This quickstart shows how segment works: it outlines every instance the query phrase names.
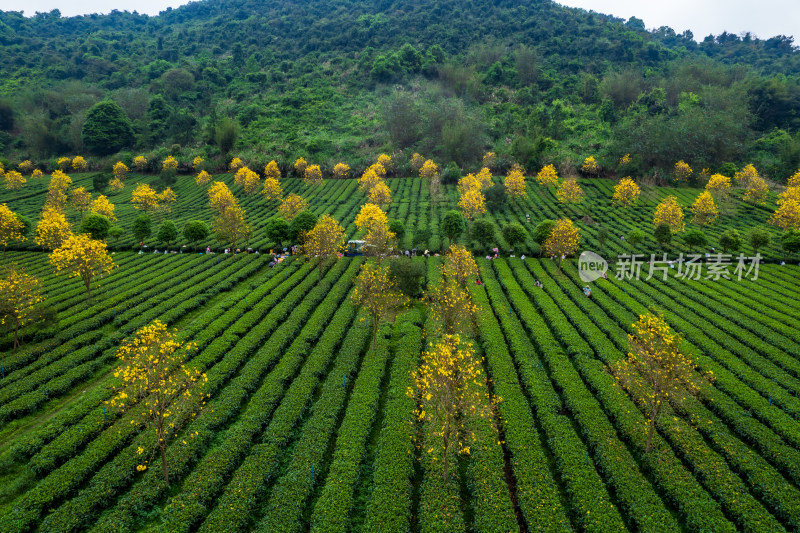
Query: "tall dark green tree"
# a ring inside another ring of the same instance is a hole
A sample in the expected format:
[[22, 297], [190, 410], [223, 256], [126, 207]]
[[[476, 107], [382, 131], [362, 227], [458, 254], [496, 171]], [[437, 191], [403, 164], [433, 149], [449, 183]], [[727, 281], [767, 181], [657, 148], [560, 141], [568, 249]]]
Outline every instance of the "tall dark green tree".
[[121, 108], [113, 100], [104, 100], [91, 107], [88, 111], [81, 132], [81, 138], [84, 145], [90, 152], [99, 155], [106, 155], [114, 153], [125, 147], [132, 146], [134, 139], [133, 130], [129, 118]]

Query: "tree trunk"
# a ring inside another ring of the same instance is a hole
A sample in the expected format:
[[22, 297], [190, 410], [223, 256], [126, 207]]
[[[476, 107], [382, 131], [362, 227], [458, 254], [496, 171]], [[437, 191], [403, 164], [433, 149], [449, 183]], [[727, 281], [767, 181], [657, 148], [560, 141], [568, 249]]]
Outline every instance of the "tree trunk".
[[161, 438], [159, 445], [162, 462], [163, 477], [168, 485], [170, 483], [166, 458], [165, 447], [165, 442]]
[[379, 318], [376, 316], [374, 316], [372, 341], [371, 350], [373, 352], [374, 352], [376, 343], [376, 339], [378, 330]]
[[654, 434], [656, 419], [658, 413], [657, 402], [653, 406], [651, 413], [651, 418], [649, 424], [647, 440], [646, 447], [646, 453], [649, 453], [652, 447], [652, 439]]
[[449, 481], [448, 454], [448, 440], [446, 436], [444, 439], [443, 463], [444, 467], [444, 479], [446, 485]]
[[90, 286], [91, 280], [91, 279], [86, 277], [85, 276], [84, 281], [87, 291], [87, 303], [91, 303], [91, 297], [92, 299]]
[[14, 353], [16, 353], [16, 349], [20, 346], [20, 344], [18, 340], [18, 332], [20, 324], [20, 322], [18, 318], [16, 321], [16, 325], [14, 333], [14, 340], [13, 349]]

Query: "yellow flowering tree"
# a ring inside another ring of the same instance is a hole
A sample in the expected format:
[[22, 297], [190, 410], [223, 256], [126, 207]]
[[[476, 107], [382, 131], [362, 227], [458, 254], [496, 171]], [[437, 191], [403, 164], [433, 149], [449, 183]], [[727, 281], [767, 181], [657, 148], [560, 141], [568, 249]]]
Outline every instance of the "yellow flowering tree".
[[374, 168], [370, 167], [369, 166], [358, 180], [359, 188], [364, 191], [368, 192], [378, 183], [382, 181], [380, 176], [375, 172]]
[[238, 171], [240, 169], [245, 166], [243, 161], [240, 158], [237, 157], [233, 158], [229, 164], [229, 171], [234, 173]]
[[558, 258], [559, 273], [561, 269], [561, 263], [563, 259], [576, 253], [580, 243], [580, 234], [579, 229], [575, 226], [571, 220], [562, 218], [558, 220], [554, 223], [548, 236], [543, 245], [543, 249], [546, 255]]
[[800, 187], [800, 170], [799, 170], [789, 178], [787, 182], [787, 187]]
[[734, 174], [734, 181], [738, 186], [742, 187], [747, 188], [750, 182], [755, 178], [759, 177], [757, 170], [752, 164], [747, 164], [742, 170], [738, 171]]
[[71, 165], [73, 170], [78, 171], [85, 171], [88, 165], [86, 161], [83, 157], [78, 155], [73, 158]]
[[415, 152], [412, 156], [410, 160], [410, 166], [413, 172], [418, 173], [421, 169], [424, 164], [425, 160], [421, 154]]
[[767, 222], [776, 226], [785, 231], [792, 229], [800, 230], [800, 202], [792, 198], [788, 198], [783, 202], [773, 214]]
[[121, 161], [117, 161], [112, 167], [114, 178], [124, 182], [129, 172], [129, 168]]
[[271, 178], [277, 180], [281, 180], [281, 173], [278, 165], [275, 160], [271, 160], [264, 168], [264, 176], [266, 180]]
[[342, 162], [340, 162], [335, 165], [333, 173], [335, 179], [346, 179], [349, 177], [350, 169], [349, 165]]
[[107, 197], [103, 195], [99, 195], [92, 203], [90, 208], [91, 212], [105, 216], [111, 221], [117, 220], [115, 213], [115, 206], [109, 201]]
[[205, 160], [200, 156], [196, 156], [192, 161], [192, 167], [194, 171], [201, 171], [205, 169]]
[[218, 212], [230, 207], [238, 205], [237, 201], [226, 184], [223, 182], [215, 181], [208, 190], [209, 199], [211, 208]]
[[550, 164], [540, 170], [537, 175], [537, 180], [539, 184], [546, 187], [555, 186], [558, 184], [558, 175], [554, 165]]
[[177, 200], [177, 196], [175, 192], [168, 186], [164, 191], [157, 195], [157, 209], [161, 212], [167, 213], [171, 211], [172, 206]]
[[22, 173], [27, 174], [31, 172], [34, 167], [33, 163], [29, 160], [24, 160], [23, 162], [19, 163], [18, 168]]
[[444, 267], [440, 269], [443, 276], [441, 283], [431, 286], [426, 294], [426, 299], [429, 303], [431, 312], [436, 320], [436, 329], [440, 326], [445, 334], [452, 334], [471, 331], [472, 318], [477, 310], [466, 287], [459, 285], [457, 279], [451, 276], [447, 276], [448, 272]]
[[382, 164], [378, 162], [371, 165], [367, 168], [372, 170], [380, 179], [384, 179], [387, 174], [387, 170]]
[[5, 188], [8, 190], [17, 190], [24, 186], [27, 181], [25, 177], [19, 172], [14, 170], [9, 170], [3, 175], [5, 183]]
[[133, 204], [134, 208], [145, 212], [146, 213], [156, 210], [159, 204], [158, 193], [148, 184], [140, 183], [133, 192], [131, 202]]
[[87, 301], [91, 302], [91, 282], [111, 272], [115, 265], [107, 250], [105, 242], [93, 239], [88, 233], [68, 236], [60, 247], [55, 249], [50, 255], [50, 262], [59, 272], [64, 271], [72, 277], [80, 277], [87, 289]]
[[711, 224], [718, 218], [719, 211], [712, 196], [708, 191], [702, 192], [691, 206], [691, 210], [693, 213], [693, 218], [692, 222], [702, 227], [706, 225]]
[[262, 195], [268, 200], [281, 200], [283, 197], [283, 192], [282, 187], [278, 179], [273, 177], [265, 178], [263, 187], [262, 191]]
[[439, 174], [439, 168], [432, 160], [428, 159], [422, 165], [419, 171], [419, 176], [429, 182], [436, 178], [438, 178]]
[[281, 215], [285, 220], [290, 221], [299, 213], [308, 209], [308, 203], [305, 199], [298, 195], [293, 193], [286, 197], [281, 204], [278, 209]]
[[237, 204], [220, 211], [219, 211], [212, 224], [212, 228], [218, 241], [230, 245], [231, 250], [235, 255], [237, 243], [249, 238], [251, 230], [245, 219], [246, 211]]
[[72, 189], [70, 196], [70, 203], [72, 208], [80, 213], [82, 219], [83, 219], [85, 211], [89, 209], [92, 199], [92, 194], [82, 186]]
[[367, 262], [362, 265], [359, 275], [355, 279], [353, 289], [350, 296], [354, 305], [361, 307], [367, 311], [372, 319], [372, 342], [371, 349], [374, 350], [379, 325], [382, 319], [394, 312], [407, 303], [407, 298], [398, 290], [387, 266], [382, 266]]
[[485, 202], [485, 198], [481, 191], [476, 189], [471, 189], [462, 194], [461, 198], [458, 203], [458, 205], [464, 213], [465, 218], [472, 221], [476, 216], [486, 212]]
[[582, 189], [575, 179], [565, 179], [559, 187], [556, 193], [557, 198], [561, 203], [572, 204], [579, 204], [583, 202], [584, 198], [584, 193]]
[[63, 212], [46, 206], [42, 213], [40, 221], [37, 225], [34, 242], [39, 245], [44, 249], [55, 249], [61, 246], [64, 241], [72, 234], [70, 225]]
[[137, 171], [142, 172], [144, 171], [147, 165], [148, 161], [144, 156], [140, 155], [134, 158], [134, 165], [137, 170]]
[[706, 190], [713, 196], [716, 201], [720, 202], [727, 199], [729, 195], [731, 186], [731, 179], [728, 177], [721, 174], [713, 174], [710, 178], [706, 186]]
[[24, 237], [25, 226], [18, 216], [5, 204], [0, 204], [0, 242], [5, 250], [8, 244], [13, 241], [25, 241], [25, 235]]
[[525, 178], [521, 168], [515, 165], [506, 177], [504, 184], [506, 189], [507, 195], [514, 201], [523, 198], [527, 195]]
[[415, 398], [418, 404], [416, 415], [417, 420], [428, 424], [435, 440], [425, 445], [425, 452], [440, 458], [443, 462], [444, 482], [448, 483], [451, 453], [469, 454], [473, 435], [467, 428], [467, 420], [473, 416], [489, 416], [481, 406], [486, 404], [481, 399], [481, 389], [477, 384], [484, 379], [482, 375], [482, 358], [477, 356], [471, 344], [462, 342], [458, 335], [446, 335], [424, 353], [420, 367], [412, 373], [413, 387], [407, 390], [408, 397]]
[[[390, 156], [384, 154], [380, 154], [377, 160], [377, 164], [381, 166], [386, 172], [390, 172], [393, 168], [393, 162]], [[385, 174], [381, 177], [385, 177]]]
[[207, 186], [210, 182], [212, 176], [205, 170], [201, 170], [198, 174], [195, 179], [197, 185], [203, 187]]
[[691, 177], [693, 173], [692, 167], [686, 163], [682, 160], [679, 160], [674, 166], [673, 172], [675, 180], [683, 183], [688, 182]]
[[395, 237], [395, 234], [389, 230], [388, 217], [381, 207], [375, 204], [367, 203], [362, 206], [355, 220], [355, 223], [359, 231], [366, 231], [364, 238], [366, 242], [365, 250], [365, 254], [375, 256], [379, 258], [390, 251], [391, 244]]
[[475, 189], [479, 191], [482, 189], [482, 185], [480, 181], [477, 176], [469, 172], [467, 175], [460, 178], [457, 185], [458, 191], [460, 195], [464, 195], [467, 191]]
[[782, 192], [778, 196], [777, 205], [782, 205], [788, 200], [793, 200], [800, 203], [800, 186], [796, 186], [794, 187], [788, 187]]
[[234, 180], [235, 184], [241, 186], [246, 194], [251, 194], [256, 191], [260, 183], [260, 176], [256, 173], [245, 166], [242, 167], [236, 172]]
[[13, 347], [14, 353], [20, 345], [19, 334], [20, 329], [36, 320], [37, 312], [37, 306], [43, 301], [41, 281], [13, 265], [6, 269], [3, 278], [0, 278], [0, 325], [11, 324], [14, 329]]
[[588, 156], [584, 161], [581, 166], [581, 171], [586, 175], [592, 176], [596, 176], [600, 171], [600, 167], [597, 161], [593, 156]]
[[40, 169], [36, 168], [32, 170], [31, 177], [34, 178], [39, 178], [43, 176], [43, 172]]
[[48, 187], [48, 191], [45, 202], [45, 208], [57, 210], [63, 210], [67, 201], [67, 191], [72, 182], [71, 178], [60, 170], [57, 170], [52, 173]]
[[641, 189], [635, 181], [629, 177], [624, 177], [614, 188], [614, 194], [612, 200], [614, 204], [626, 208], [636, 203], [641, 193]]
[[293, 166], [297, 174], [303, 174], [305, 170], [308, 165], [306, 161], [303, 157], [298, 157], [295, 162]]
[[482, 160], [482, 167], [493, 168], [496, 163], [497, 159], [496, 153], [491, 151], [484, 154]]
[[[166, 447], [169, 438], [175, 435], [176, 419], [196, 414], [209, 396], [198, 391], [192, 393], [193, 384], [207, 381], [206, 374], [197, 368], [189, 368], [185, 364], [188, 353], [196, 348], [194, 344], [180, 342], [176, 331], [170, 332], [166, 325], [157, 320], [137, 330], [132, 338], [124, 342], [116, 352], [120, 363], [114, 374], [120, 383], [108, 405], [123, 412], [134, 406], [141, 406], [137, 411], [142, 422], [154, 431], [153, 450], [159, 449], [164, 479], [169, 484], [169, 475], [166, 457]], [[146, 459], [136, 468], [142, 472], [147, 468]], [[141, 456], [145, 450], [140, 446], [137, 451]]]
[[304, 254], [316, 262], [318, 271], [318, 280], [321, 281], [323, 268], [331, 262], [336, 260], [339, 254], [344, 250], [345, 236], [344, 230], [337, 220], [329, 215], [325, 214], [318, 219], [314, 227], [305, 234], [303, 241], [302, 250]]
[[124, 189], [124, 182], [117, 177], [113, 177], [108, 183], [109, 187], [114, 194], [118, 193]]
[[323, 180], [322, 172], [319, 165], [311, 165], [306, 167], [304, 171], [304, 182], [308, 185], [320, 185]]
[[760, 176], [757, 174], [751, 177], [747, 182], [746, 188], [743, 196], [743, 200], [750, 203], [762, 205], [766, 203], [769, 191], [769, 187], [766, 181]]
[[177, 171], [178, 166], [178, 162], [171, 154], [162, 162], [162, 171], [174, 175]]
[[682, 352], [683, 337], [672, 331], [661, 314], [647, 313], [640, 316], [638, 322], [632, 324], [632, 333], [628, 335], [630, 350], [627, 357], [611, 367], [613, 373], [619, 381], [633, 396], [636, 401], [645, 407], [648, 417], [648, 430], [646, 452], [652, 449], [652, 439], [659, 414], [664, 406], [671, 403], [679, 403], [688, 396], [694, 396], [700, 391], [705, 378], [694, 370], [695, 364], [690, 354]]
[[68, 157], [62, 157], [57, 160], [57, 168], [65, 172], [66, 171], [71, 167], [71, 164], [72, 160]]
[[391, 191], [384, 181], [382, 180], [371, 188], [368, 194], [368, 202], [374, 204], [384, 207], [392, 202], [392, 195]]
[[678, 203], [676, 196], [669, 196], [657, 205], [654, 216], [653, 225], [656, 228], [663, 224], [667, 225], [674, 233], [678, 233], [684, 231], [685, 227], [683, 210]]
[[443, 277], [454, 280], [460, 287], [466, 287], [467, 281], [472, 277], [478, 275], [478, 266], [471, 252], [461, 245], [455, 244], [451, 244], [446, 254], [446, 257], [441, 269]]
[[480, 184], [481, 189], [483, 190], [487, 189], [493, 185], [492, 176], [491, 172], [488, 167], [483, 166], [481, 169], [476, 176], [475, 176]]
[[632, 159], [630, 153], [626, 153], [625, 155], [621, 157], [618, 163], [618, 166], [623, 167], [628, 164], [631, 163]]

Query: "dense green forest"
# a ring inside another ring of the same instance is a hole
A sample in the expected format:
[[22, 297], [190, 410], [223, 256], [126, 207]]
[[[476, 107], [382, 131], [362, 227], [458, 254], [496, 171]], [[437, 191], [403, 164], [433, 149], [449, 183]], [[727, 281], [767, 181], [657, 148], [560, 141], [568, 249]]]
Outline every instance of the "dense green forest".
[[[284, 164], [301, 155], [330, 169], [339, 160], [365, 165], [380, 152], [414, 151], [471, 169], [487, 149], [497, 152], [501, 168], [518, 161], [531, 171], [549, 162], [574, 166], [591, 154], [612, 174], [620, 157], [629, 152], [634, 160], [625, 173], [668, 177], [677, 159], [715, 171], [754, 163], [763, 175], [782, 182], [800, 166], [800, 52], [790, 37], [756, 38], [725, 33], [696, 42], [690, 31], [679, 34], [667, 27], [647, 31], [639, 18], [622, 19], [562, 6], [548, 0], [416, 0], [411, 2], [203, 0], [152, 17], [126, 12], [65, 18], [56, 10], [26, 19], [21, 12], [0, 12], [0, 156], [11, 164], [30, 158], [45, 169], [58, 155], [86, 154], [99, 166], [140, 153], [154, 153], [153, 162], [170, 152], [184, 165], [196, 155], [223, 160], [234, 153], [255, 163], [275, 158]], [[124, 111], [120, 134], [99, 140], [85, 124], [88, 116], [102, 121], [113, 115], [91, 108], [109, 98]]]

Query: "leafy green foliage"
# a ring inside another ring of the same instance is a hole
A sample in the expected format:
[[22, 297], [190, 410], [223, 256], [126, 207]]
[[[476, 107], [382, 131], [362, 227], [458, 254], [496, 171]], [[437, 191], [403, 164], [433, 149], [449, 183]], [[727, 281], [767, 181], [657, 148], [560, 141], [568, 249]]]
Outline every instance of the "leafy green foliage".
[[317, 219], [316, 215], [309, 211], [303, 211], [294, 217], [289, 225], [288, 237], [290, 241], [297, 243], [298, 242], [302, 242], [304, 233], [311, 230], [315, 226]]
[[265, 235], [279, 246], [290, 237], [290, 225], [286, 221], [286, 220], [280, 217], [272, 217], [266, 221], [264, 229]]
[[474, 221], [472, 229], [472, 238], [478, 242], [482, 248], [493, 247], [496, 242], [496, 235], [497, 229], [494, 223], [489, 220], [483, 219], [479, 219]]
[[176, 225], [172, 220], [167, 220], [162, 222], [157, 232], [156, 237], [157, 241], [168, 245], [176, 239], [178, 235], [178, 230]]
[[707, 243], [707, 238], [705, 234], [701, 230], [697, 229], [690, 229], [683, 234], [683, 239], [687, 245], [694, 249], [697, 249], [705, 247]]
[[518, 244], [524, 242], [527, 235], [527, 233], [522, 225], [515, 222], [511, 222], [504, 227], [502, 231], [504, 239], [513, 249]]
[[738, 252], [742, 245], [742, 240], [738, 231], [734, 229], [729, 229], [720, 236], [719, 243], [725, 253], [730, 252]]
[[401, 220], [395, 219], [389, 219], [389, 231], [395, 233], [397, 241], [402, 241], [405, 234], [405, 226]]
[[546, 241], [549, 236], [552, 229], [555, 224], [555, 221], [548, 219], [546, 219], [539, 222], [534, 229], [532, 234], [533, 240], [537, 243], [541, 245]]
[[108, 236], [114, 239], [115, 243], [118, 243], [119, 239], [125, 234], [125, 230], [119, 226], [112, 226], [108, 232]]
[[151, 218], [145, 214], [140, 215], [134, 220], [132, 230], [133, 235], [136, 240], [142, 242], [150, 236], [152, 231], [151, 227], [152, 223]]
[[794, 254], [800, 252], [800, 231], [794, 230], [785, 232], [781, 239], [781, 245], [784, 251], [789, 254]]
[[400, 257], [390, 262], [390, 274], [398, 289], [406, 295], [412, 298], [417, 298], [422, 296], [422, 285], [424, 281], [426, 272], [425, 264], [421, 261], [404, 257]]
[[[131, 120], [137, 149], [207, 145], [207, 157], [225, 156], [239, 148], [260, 153], [282, 153], [289, 162], [299, 155], [330, 165], [342, 157], [364, 166], [389, 144], [395, 149], [411, 149], [438, 159], [443, 169], [452, 160], [463, 166], [476, 163], [486, 147], [495, 151], [504, 167], [510, 158], [532, 170], [550, 161], [582, 160], [585, 146], [599, 146], [596, 156], [606, 169], [624, 153], [633, 153], [635, 170], [666, 169], [680, 157], [699, 168], [752, 158], [761, 172], [780, 181], [799, 164], [800, 58], [789, 37], [765, 39], [725, 34], [696, 42], [691, 34], [663, 27], [650, 31], [636, 21], [566, 8], [552, 2], [475, 3], [466, 7], [462, 0], [418, 3], [400, 10], [391, 4], [319, 3], [309, 12], [281, 2], [265, 6], [251, 0], [237, 1], [183, 6], [152, 18], [128, 12], [65, 19], [56, 11], [27, 18], [16, 12], [0, 12], [0, 38], [5, 50], [0, 62], [0, 89], [5, 96], [0, 105], [0, 146], [21, 156], [67, 155], [81, 150], [80, 132], [90, 107], [111, 97]], [[100, 143], [85, 144], [98, 155], [130, 143], [128, 130], [115, 140], [87, 127], [85, 133]], [[272, 39], [277, 35], [304, 36], [297, 39]], [[47, 52], [31, 61], [31, 50]], [[377, 115], [380, 130], [371, 129]]]
[[752, 248], [754, 254], [758, 252], [759, 249], [768, 245], [771, 239], [770, 234], [764, 227], [753, 227], [746, 233], [745, 238]]
[[441, 229], [444, 235], [448, 238], [451, 243], [466, 230], [466, 224], [463, 216], [460, 211], [452, 210], [446, 213], [441, 225]]
[[673, 235], [672, 230], [668, 224], [659, 224], [655, 229], [654, 236], [659, 245], [660, 249], [670, 244], [672, 240]]
[[95, 213], [91, 213], [83, 219], [80, 228], [81, 233], [89, 233], [93, 239], [100, 240], [105, 240], [110, 230], [111, 224], [108, 218], [102, 215]]
[[208, 238], [210, 234], [210, 228], [206, 222], [197, 220], [193, 220], [185, 223], [183, 229], [183, 236], [190, 244], [194, 245], [198, 242]]
[[484, 192], [486, 206], [489, 211], [493, 213], [505, 208], [508, 200], [508, 198], [505, 186], [501, 183], [495, 183]]
[[129, 119], [125, 113], [118, 104], [110, 100], [104, 100], [91, 107], [88, 111], [81, 132], [81, 138], [83, 143], [90, 152], [100, 155], [112, 154], [133, 143], [134, 139], [133, 130]]

